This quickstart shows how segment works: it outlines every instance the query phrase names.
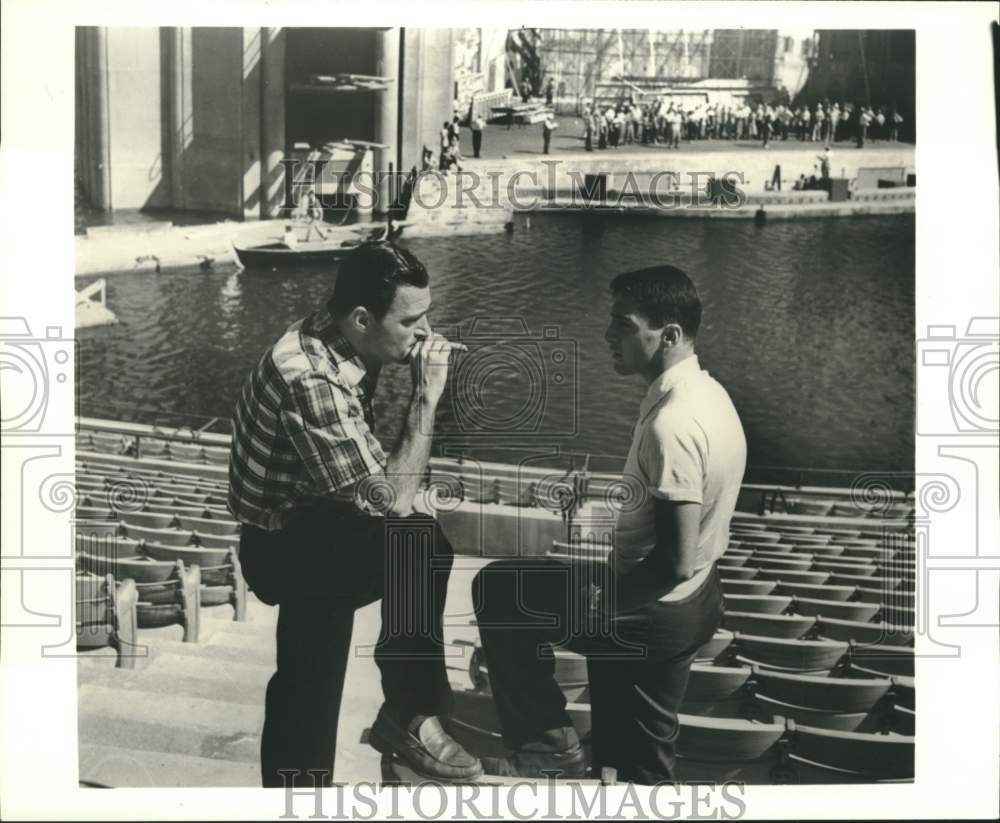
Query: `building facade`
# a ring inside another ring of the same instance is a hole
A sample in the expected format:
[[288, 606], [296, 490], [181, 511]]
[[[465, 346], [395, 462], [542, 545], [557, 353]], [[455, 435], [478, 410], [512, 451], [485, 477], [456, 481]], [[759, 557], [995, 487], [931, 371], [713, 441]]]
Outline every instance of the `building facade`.
[[[453, 86], [452, 29], [275, 28], [126, 28], [80, 27], [76, 34], [76, 177], [92, 206], [109, 211], [157, 208], [202, 211], [243, 219], [276, 217], [284, 204], [286, 161], [326, 143], [345, 140], [371, 143], [369, 162], [375, 170], [408, 169], [419, 162], [422, 145], [436, 149], [441, 123], [451, 118]], [[361, 75], [385, 81], [365, 85], [339, 81], [345, 75]]]

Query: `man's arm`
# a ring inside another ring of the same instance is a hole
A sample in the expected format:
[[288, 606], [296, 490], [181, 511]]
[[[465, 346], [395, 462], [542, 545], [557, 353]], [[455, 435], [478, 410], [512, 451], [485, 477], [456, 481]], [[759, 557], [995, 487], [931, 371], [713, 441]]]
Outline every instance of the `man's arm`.
[[413, 503], [429, 459], [437, 405], [446, 385], [449, 355], [454, 348], [465, 348], [448, 342], [443, 336], [436, 335], [417, 344], [411, 356], [411, 373], [413, 388], [402, 430], [395, 446], [387, 461], [384, 478], [393, 488], [392, 500], [387, 513], [396, 516], [405, 516], [413, 512]]
[[385, 472], [385, 480], [394, 488], [393, 501], [387, 513], [396, 516], [405, 516], [412, 512], [414, 499], [429, 459], [437, 400], [422, 396], [414, 389], [410, 399], [403, 427], [395, 446], [389, 457]]
[[693, 576], [699, 533], [702, 504], [689, 502], [675, 502], [655, 497], [654, 503], [656, 542], [654, 547], [644, 559], [618, 581], [617, 600], [614, 606], [616, 612], [628, 612], [659, 599]]

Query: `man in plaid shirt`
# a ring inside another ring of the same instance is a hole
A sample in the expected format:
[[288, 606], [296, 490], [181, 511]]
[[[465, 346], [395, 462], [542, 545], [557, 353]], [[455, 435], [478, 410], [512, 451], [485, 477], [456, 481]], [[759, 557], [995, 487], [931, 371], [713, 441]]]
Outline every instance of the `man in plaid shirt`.
[[[432, 517], [413, 512], [413, 501], [428, 461], [436, 407], [446, 384], [449, 354], [455, 345], [432, 332], [427, 317], [431, 302], [426, 269], [412, 253], [385, 242], [361, 245], [343, 260], [330, 301], [308, 317], [292, 325], [266, 353], [246, 381], [235, 412], [230, 465], [230, 507], [242, 525], [240, 555], [247, 583], [263, 602], [280, 606], [277, 630], [277, 670], [267, 687], [261, 757], [263, 786], [313, 786], [313, 774], [324, 786], [332, 783], [338, 721], [355, 609], [381, 598], [383, 626], [374, 656], [381, 673], [385, 702], [372, 727], [371, 744], [429, 777], [450, 780], [472, 779], [482, 773], [481, 764], [448, 735], [440, 719], [451, 711], [451, 695], [442, 651], [442, 620], [453, 549]], [[413, 387], [403, 428], [393, 450], [387, 455], [373, 433], [372, 399], [382, 364], [409, 362]]]

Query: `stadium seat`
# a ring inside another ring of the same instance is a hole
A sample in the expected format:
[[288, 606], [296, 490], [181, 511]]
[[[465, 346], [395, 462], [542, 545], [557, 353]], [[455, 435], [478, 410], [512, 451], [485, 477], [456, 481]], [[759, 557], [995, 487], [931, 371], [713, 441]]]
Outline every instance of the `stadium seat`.
[[752, 687], [755, 692], [781, 702], [825, 712], [849, 713], [870, 712], [892, 687], [889, 678], [845, 678], [777, 672], [755, 665], [752, 670]]
[[203, 448], [199, 445], [174, 442], [169, 443], [169, 451], [171, 459], [181, 462], [202, 462], [204, 458]]
[[868, 670], [885, 674], [912, 677], [914, 672], [914, 650], [908, 646], [865, 644], [853, 640], [850, 643], [850, 656], [851, 662]]
[[239, 535], [221, 535], [203, 534], [195, 531], [194, 536], [198, 546], [206, 548], [233, 548], [238, 549], [240, 541]]
[[792, 601], [792, 597], [779, 597], [768, 595], [763, 596], [749, 595], [724, 595], [726, 609], [735, 611], [762, 614], [779, 614], [785, 611], [790, 605]]
[[694, 663], [691, 667], [685, 701], [705, 702], [726, 700], [732, 697], [745, 685], [751, 674], [750, 667], [727, 667]]
[[720, 718], [681, 714], [678, 740], [675, 778], [682, 782], [707, 781], [779, 782], [779, 768], [783, 759], [781, 742], [786, 733], [786, 722], [761, 723], [739, 718]]
[[820, 728], [847, 731], [856, 731], [863, 727], [873, 725], [869, 713], [865, 711], [850, 713], [820, 711], [790, 704], [767, 697], [761, 694], [754, 694], [752, 708], [754, 718], [762, 722], [774, 722], [779, 719], [786, 719]]
[[883, 623], [858, 622], [823, 616], [817, 617], [817, 628], [820, 636], [843, 641], [855, 640], [859, 643], [890, 645], [913, 645], [913, 627], [904, 627]]
[[833, 573], [840, 574], [856, 575], [863, 577], [870, 577], [876, 573], [877, 568], [874, 564], [858, 563], [854, 563], [843, 560], [832, 560], [823, 559], [815, 561], [815, 568]]
[[232, 606], [234, 614], [233, 619], [241, 622], [245, 620], [248, 591], [236, 548], [229, 548], [226, 562], [217, 566], [201, 566], [201, 605], [207, 607], [228, 604]]
[[802, 782], [842, 782], [846, 777], [861, 780], [912, 780], [914, 773], [914, 741], [912, 737], [893, 734], [870, 734], [822, 729], [797, 724], [791, 735], [791, 758], [795, 763]]
[[888, 577], [859, 574], [853, 574], [833, 572], [829, 574], [829, 582], [836, 585], [857, 586], [870, 586], [879, 585], [894, 589], [900, 585], [901, 579], [897, 577]]
[[821, 615], [859, 622], [865, 622], [871, 620], [879, 611], [881, 607], [877, 604], [852, 601], [848, 602], [800, 597], [793, 597], [792, 602], [792, 608], [797, 614], [810, 615], [816, 617]]
[[116, 668], [134, 668], [139, 650], [136, 642], [138, 625], [136, 611], [138, 599], [135, 584], [127, 579], [118, 584], [112, 574], [96, 575], [86, 572], [78, 572], [75, 577], [75, 629], [77, 650], [89, 650], [110, 646], [116, 652]]
[[235, 520], [216, 517], [210, 518], [200, 518], [178, 515], [178, 520], [181, 528], [202, 534], [229, 535], [235, 534], [238, 530], [238, 525]]
[[[117, 514], [109, 508], [105, 508], [87, 505], [77, 505], [74, 511], [75, 517], [79, 520], [90, 520], [104, 522], [117, 521]], [[88, 502], [90, 498], [85, 498]]]
[[776, 581], [761, 581], [730, 579], [723, 577], [721, 581], [722, 588], [725, 595], [746, 595], [765, 596], [772, 593], [777, 585]]
[[770, 558], [763, 558], [756, 554], [745, 562], [746, 566], [773, 571], [809, 572], [813, 563], [808, 559], [799, 559], [794, 557], [790, 557], [786, 560], [778, 560]]
[[836, 558], [842, 556], [844, 551], [844, 547], [832, 543], [827, 545], [817, 545], [808, 547], [809, 552], [813, 555], [814, 559], [819, 558]]
[[722, 625], [732, 631], [770, 637], [787, 638], [800, 638], [806, 635], [815, 625], [815, 618], [797, 615], [766, 614], [731, 611], [726, 611], [723, 616]]
[[126, 537], [148, 543], [153, 543], [161, 545], [180, 546], [190, 545], [193, 536], [191, 532], [172, 528], [164, 529], [149, 528], [133, 525], [123, 525], [122, 530]]
[[215, 567], [225, 564], [229, 558], [229, 548], [205, 548], [193, 546], [175, 546], [146, 541], [141, 544], [140, 549], [141, 553], [153, 559], [174, 562], [179, 560], [186, 565], [195, 565], [207, 567]]
[[171, 514], [161, 512], [139, 511], [124, 511], [119, 515], [122, 521], [127, 527], [132, 526], [159, 530], [171, 528], [176, 523], [176, 517]]
[[733, 633], [724, 629], [719, 629], [714, 633], [713, 637], [702, 646], [696, 654], [695, 661], [712, 661], [728, 649], [734, 639]]
[[786, 595], [797, 597], [810, 597], [825, 600], [832, 600], [845, 601], [851, 598], [855, 591], [854, 587], [823, 584], [806, 584], [783, 581], [775, 583], [775, 594]]
[[739, 568], [743, 568], [751, 555], [736, 553], [731, 550], [727, 550], [721, 557], [719, 562], [728, 567]]
[[763, 569], [758, 569], [757, 579], [773, 580], [783, 582], [796, 582], [816, 584], [822, 584], [828, 581], [834, 582], [829, 572], [823, 571], [814, 571], [804, 572], [785, 570]]
[[806, 640], [774, 638], [736, 633], [731, 651], [735, 653], [741, 663], [758, 664], [787, 671], [808, 672], [828, 670], [837, 665], [848, 651], [848, 644], [844, 642], [825, 640]]
[[139, 628], [157, 628], [180, 623], [183, 629], [184, 642], [197, 642], [199, 635], [200, 590], [201, 586], [200, 569], [196, 566], [187, 567], [179, 560], [174, 563], [174, 575], [166, 581], [137, 584], [139, 600], [137, 610]]
[[737, 566], [726, 563], [721, 563], [717, 565], [717, 571], [721, 577], [732, 580], [748, 580], [756, 578], [758, 574], [757, 568], [748, 568], [741, 566]]
[[175, 563], [159, 561], [137, 555], [113, 557], [92, 554], [81, 551], [78, 555], [78, 567], [91, 573], [100, 575], [110, 573], [118, 580], [132, 579], [136, 584], [162, 583], [171, 578], [176, 570]]

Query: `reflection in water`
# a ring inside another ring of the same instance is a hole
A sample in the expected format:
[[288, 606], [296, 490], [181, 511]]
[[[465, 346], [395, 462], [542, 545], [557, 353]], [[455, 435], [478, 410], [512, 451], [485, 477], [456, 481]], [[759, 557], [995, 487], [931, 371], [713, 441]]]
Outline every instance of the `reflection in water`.
[[[752, 464], [913, 470], [914, 217], [910, 216], [775, 222], [761, 228], [748, 222], [535, 215], [530, 233], [403, 241], [426, 263], [432, 277], [433, 323], [475, 344], [465, 364], [455, 364], [461, 383], [443, 402], [438, 422], [439, 436], [467, 434], [470, 427], [493, 431], [516, 428], [517, 437], [504, 437], [505, 444], [534, 453], [550, 449], [622, 456], [644, 386], [612, 372], [603, 339], [608, 307], [607, 283], [619, 271], [669, 261], [689, 272], [698, 285], [706, 307], [698, 347], [702, 364], [728, 388], [745, 422]], [[153, 410], [228, 417], [245, 373], [286, 326], [321, 303], [332, 288], [334, 274], [311, 272], [276, 274], [196, 271], [108, 278], [108, 301], [122, 323], [80, 332], [80, 397], [84, 412], [151, 420], [152, 413], [110, 408], [115, 401]], [[390, 365], [381, 374], [378, 400], [379, 436], [391, 443], [409, 390], [408, 368]]]

